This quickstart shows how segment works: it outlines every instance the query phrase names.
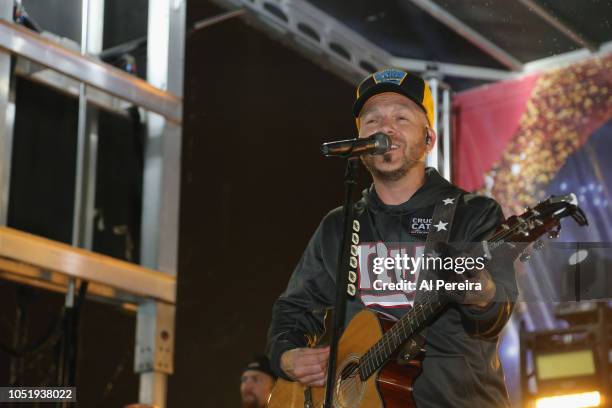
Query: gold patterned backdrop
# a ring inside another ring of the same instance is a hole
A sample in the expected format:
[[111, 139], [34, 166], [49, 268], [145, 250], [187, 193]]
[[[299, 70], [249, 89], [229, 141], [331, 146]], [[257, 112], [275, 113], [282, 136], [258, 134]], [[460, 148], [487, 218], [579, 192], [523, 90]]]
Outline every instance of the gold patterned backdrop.
[[542, 74], [534, 88], [515, 135], [507, 146], [501, 158], [485, 176], [485, 188], [481, 191], [491, 195], [501, 203], [506, 215], [519, 213], [527, 206], [533, 205], [544, 197], [544, 190], [571, 154], [582, 146], [592, 132], [612, 117], [612, 54], [605, 57], [591, 59], [565, 68], [558, 69]]

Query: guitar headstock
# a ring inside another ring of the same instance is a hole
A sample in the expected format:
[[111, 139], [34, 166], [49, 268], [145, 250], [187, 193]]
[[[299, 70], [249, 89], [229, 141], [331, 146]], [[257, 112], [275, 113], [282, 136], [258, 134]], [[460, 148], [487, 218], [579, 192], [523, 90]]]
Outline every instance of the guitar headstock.
[[576, 196], [572, 193], [564, 196], [552, 196], [545, 200], [539, 203], [534, 208], [529, 208], [521, 215], [509, 217], [500, 227], [496, 232], [504, 242], [531, 242], [536, 240], [543, 235], [548, 232], [551, 238], [557, 238], [560, 228], [560, 220], [566, 217], [570, 216], [581, 226], [589, 225], [587, 219], [584, 213], [578, 205]]

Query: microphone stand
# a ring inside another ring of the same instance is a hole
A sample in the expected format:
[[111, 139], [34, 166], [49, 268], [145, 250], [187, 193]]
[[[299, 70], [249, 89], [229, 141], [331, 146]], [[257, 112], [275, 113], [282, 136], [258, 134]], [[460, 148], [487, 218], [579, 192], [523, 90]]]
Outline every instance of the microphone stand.
[[343, 206], [343, 232], [339, 251], [336, 278], [336, 298], [334, 312], [334, 321], [332, 332], [327, 372], [325, 400], [323, 408], [333, 408], [334, 383], [337, 362], [338, 348], [338, 342], [344, 328], [344, 322], [346, 314], [346, 309], [349, 263], [349, 258], [352, 230], [352, 222], [354, 214], [354, 205], [355, 201], [353, 196], [354, 188], [357, 183], [356, 178], [359, 157], [350, 157], [348, 160], [344, 177], [345, 195]]

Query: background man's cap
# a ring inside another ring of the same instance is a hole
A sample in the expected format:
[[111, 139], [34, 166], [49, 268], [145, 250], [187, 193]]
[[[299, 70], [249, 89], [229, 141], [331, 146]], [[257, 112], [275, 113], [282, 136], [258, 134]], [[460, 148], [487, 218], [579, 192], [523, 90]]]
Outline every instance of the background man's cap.
[[375, 95], [386, 92], [394, 92], [405, 96], [417, 104], [425, 112], [430, 126], [433, 124], [433, 114], [434, 110], [432, 94], [428, 85], [420, 76], [396, 69], [386, 69], [370, 75], [363, 80], [357, 88], [356, 99], [353, 109], [354, 115], [357, 119], [366, 101], [370, 98]]
[[262, 372], [270, 376], [276, 380], [277, 377], [272, 370], [268, 358], [264, 355], [257, 355], [243, 368], [243, 373], [249, 370], [253, 370]]

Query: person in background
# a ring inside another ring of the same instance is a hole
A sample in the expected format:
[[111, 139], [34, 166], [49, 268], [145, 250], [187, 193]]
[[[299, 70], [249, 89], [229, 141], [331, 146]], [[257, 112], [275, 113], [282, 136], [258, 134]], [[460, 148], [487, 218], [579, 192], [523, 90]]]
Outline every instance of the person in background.
[[267, 357], [263, 355], [257, 355], [247, 365], [242, 372], [240, 389], [241, 395], [242, 408], [263, 408], [266, 406], [269, 396], [277, 378], [271, 369], [269, 361]]

